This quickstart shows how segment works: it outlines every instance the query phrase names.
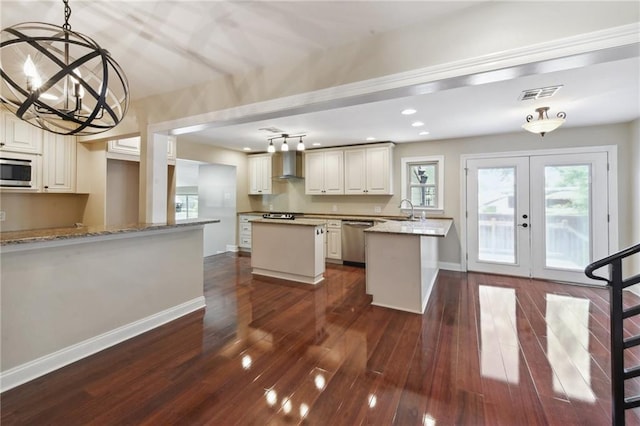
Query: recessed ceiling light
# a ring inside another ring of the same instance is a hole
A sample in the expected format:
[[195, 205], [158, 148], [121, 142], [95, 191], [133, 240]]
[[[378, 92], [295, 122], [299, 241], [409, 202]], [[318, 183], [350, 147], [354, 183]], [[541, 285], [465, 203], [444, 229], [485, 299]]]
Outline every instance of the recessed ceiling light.
[[311, 146], [321, 146], [321, 143], [315, 142], [311, 144], [313, 145]]
[[374, 137], [370, 137], [372, 136], [366, 138], [367, 141], [373, 141], [377, 139]]
[[423, 136], [424, 135], [429, 135], [429, 132], [427, 131], [423, 131], [419, 132], [419, 135]]
[[416, 113], [417, 112], [416, 110], [411, 108], [408, 108], [401, 111], [401, 114], [406, 115], [411, 115]]
[[417, 122], [413, 122], [412, 125], [414, 127], [419, 127], [424, 125], [424, 123], [420, 121], [415, 121]]
[[249, 147], [245, 147], [244, 146], [243, 151], [250, 151], [253, 150]]

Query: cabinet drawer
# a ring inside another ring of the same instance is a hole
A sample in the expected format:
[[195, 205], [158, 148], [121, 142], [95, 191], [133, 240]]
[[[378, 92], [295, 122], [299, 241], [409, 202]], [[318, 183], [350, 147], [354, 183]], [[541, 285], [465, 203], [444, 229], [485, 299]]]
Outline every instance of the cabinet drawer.
[[239, 215], [239, 222], [242, 223], [248, 223], [252, 220], [258, 218], [258, 216], [245, 215], [241, 215], [240, 217]]
[[243, 235], [250, 236], [251, 234], [252, 227], [251, 223], [241, 223], [240, 228], [240, 233]]
[[244, 236], [240, 238], [240, 246], [243, 247], [251, 247], [251, 237], [246, 237]]
[[330, 227], [337, 228], [335, 227], [340, 228], [341, 226], [341, 220], [328, 220], [327, 222], [327, 226]]

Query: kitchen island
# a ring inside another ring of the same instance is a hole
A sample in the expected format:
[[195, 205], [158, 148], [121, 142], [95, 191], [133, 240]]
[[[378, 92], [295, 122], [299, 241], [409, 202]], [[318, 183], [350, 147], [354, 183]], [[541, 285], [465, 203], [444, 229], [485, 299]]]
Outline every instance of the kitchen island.
[[438, 263], [438, 241], [446, 236], [452, 224], [452, 219], [428, 219], [423, 221], [389, 221], [381, 223], [365, 230], [366, 246], [366, 291], [373, 296], [372, 304], [384, 307], [422, 314], [425, 309], [439, 270]]
[[297, 218], [293, 220], [281, 219], [259, 219], [251, 220], [252, 230], [252, 246], [251, 265], [253, 274], [308, 284], [319, 284], [324, 278], [325, 265], [324, 256], [324, 244], [325, 220]]
[[219, 220], [211, 219], [164, 225], [137, 224], [118, 227], [77, 227], [0, 233], [1, 331], [2, 337], [0, 375], [2, 390], [6, 390], [189, 313], [204, 307], [203, 286], [203, 226]]

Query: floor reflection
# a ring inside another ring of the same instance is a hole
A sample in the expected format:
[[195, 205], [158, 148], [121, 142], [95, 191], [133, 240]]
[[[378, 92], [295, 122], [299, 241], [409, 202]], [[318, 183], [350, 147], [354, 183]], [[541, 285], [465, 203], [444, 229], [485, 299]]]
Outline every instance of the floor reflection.
[[481, 351], [481, 372], [482, 376], [489, 378], [517, 384], [519, 380], [519, 349], [516, 322], [516, 302], [515, 289], [500, 287], [480, 285], [479, 290], [480, 315]]
[[547, 356], [555, 374], [553, 378], [553, 389], [558, 393], [565, 393], [568, 397], [587, 402], [594, 402], [596, 398], [591, 386], [591, 357], [589, 351], [589, 313], [590, 301], [582, 298], [552, 294], [546, 294], [547, 351]]

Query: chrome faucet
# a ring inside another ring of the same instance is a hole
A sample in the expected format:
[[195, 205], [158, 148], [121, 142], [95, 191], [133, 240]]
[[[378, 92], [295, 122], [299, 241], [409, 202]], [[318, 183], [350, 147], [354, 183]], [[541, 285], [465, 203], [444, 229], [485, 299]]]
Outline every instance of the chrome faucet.
[[402, 209], [402, 205], [405, 200], [410, 206], [411, 208], [411, 215], [410, 213], [409, 219], [414, 219], [414, 206], [412, 202], [408, 199], [402, 199], [398, 207], [398, 208]]

